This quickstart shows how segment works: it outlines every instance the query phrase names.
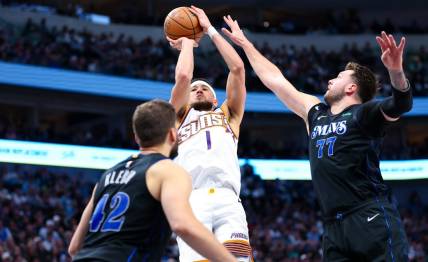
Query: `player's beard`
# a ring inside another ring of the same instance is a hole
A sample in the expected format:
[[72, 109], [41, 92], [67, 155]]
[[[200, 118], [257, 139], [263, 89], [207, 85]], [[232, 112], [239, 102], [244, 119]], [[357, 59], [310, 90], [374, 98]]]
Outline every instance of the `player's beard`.
[[343, 89], [341, 90], [336, 90], [334, 93], [332, 90], [326, 91], [328, 92], [324, 95], [324, 99], [327, 104], [331, 106], [335, 103], [339, 101], [345, 97], [345, 93]]
[[192, 104], [191, 103], [191, 107], [195, 109], [195, 110], [202, 111], [209, 111], [213, 110], [214, 104], [212, 102], [208, 101], [199, 101], [201, 102], [196, 102]]
[[175, 158], [178, 154], [178, 139], [175, 144], [172, 147], [170, 153], [170, 157], [171, 159]]

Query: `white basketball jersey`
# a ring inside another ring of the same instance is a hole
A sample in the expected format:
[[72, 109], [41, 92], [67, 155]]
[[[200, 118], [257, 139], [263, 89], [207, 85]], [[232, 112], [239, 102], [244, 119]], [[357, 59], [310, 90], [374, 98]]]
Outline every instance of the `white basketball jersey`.
[[179, 140], [178, 155], [174, 161], [186, 169], [191, 174], [192, 178], [193, 189], [212, 187], [225, 187], [233, 189], [238, 196], [240, 192], [240, 169], [237, 154], [237, 139], [233, 133], [224, 112], [219, 108], [213, 111], [199, 111], [191, 108], [187, 114], [178, 130], [178, 142]]

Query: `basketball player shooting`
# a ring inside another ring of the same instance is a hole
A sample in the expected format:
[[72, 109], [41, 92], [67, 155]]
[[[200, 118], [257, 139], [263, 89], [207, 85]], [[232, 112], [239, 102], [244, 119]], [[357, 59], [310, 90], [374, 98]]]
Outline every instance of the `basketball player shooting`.
[[[175, 162], [182, 166], [191, 174], [193, 189], [190, 199], [191, 206], [196, 216], [239, 261], [251, 261], [251, 248], [249, 244], [248, 230], [245, 213], [239, 198], [240, 188], [240, 170], [237, 154], [237, 147], [240, 123], [243, 117], [246, 94], [244, 65], [241, 59], [234, 49], [215, 29], [202, 9], [193, 6], [189, 9], [196, 15], [203, 30], [211, 39], [226, 63], [229, 70], [226, 88], [226, 101], [219, 107], [215, 92], [210, 84], [202, 80], [191, 81], [193, 76], [194, 64], [193, 48], [196, 44], [194, 40], [182, 37], [176, 40], [169, 39], [170, 45], [180, 51], [175, 74], [175, 86], [173, 87], [170, 101], [176, 110], [179, 121], [178, 137], [179, 141], [178, 155]], [[206, 259], [178, 238], [178, 243], [180, 254], [180, 261], [196, 261]]]
[[191, 190], [191, 182], [188, 174], [183, 168], [172, 162], [169, 157], [177, 151], [176, 114], [170, 103], [159, 100], [153, 100], [138, 106], [134, 112], [132, 124], [136, 140], [140, 148], [140, 152], [119, 163], [104, 173], [95, 187], [93, 194], [83, 213], [80, 221], [70, 243], [69, 252], [74, 261], [95, 261], [128, 262], [145, 261], [149, 262], [160, 261], [171, 236], [171, 229], [197, 250], [213, 261], [221, 262], [226, 261], [231, 262], [236, 260], [195, 217], [192, 212], [188, 201]]
[[400, 116], [412, 108], [412, 95], [410, 87], [403, 70], [403, 52], [405, 44], [404, 36], [398, 46], [393, 36], [383, 32], [376, 38], [381, 50], [381, 60], [388, 71], [392, 85], [392, 95], [380, 101], [373, 100], [377, 89], [376, 77], [368, 68], [355, 63], [348, 63], [345, 69], [328, 82], [328, 87], [324, 97], [325, 103], [321, 103], [317, 97], [300, 92], [286, 79], [275, 65], [262, 56], [240, 30], [237, 22], [227, 17], [227, 23], [233, 30], [222, 30], [234, 43], [242, 47], [255, 72], [261, 80], [284, 104], [305, 121], [310, 138], [309, 152], [312, 180], [324, 216], [325, 228], [323, 239], [323, 261], [408, 261], [408, 244], [399, 214], [390, 194], [390, 190], [382, 178], [379, 166], [380, 143], [386, 128], [392, 122], [398, 120]]

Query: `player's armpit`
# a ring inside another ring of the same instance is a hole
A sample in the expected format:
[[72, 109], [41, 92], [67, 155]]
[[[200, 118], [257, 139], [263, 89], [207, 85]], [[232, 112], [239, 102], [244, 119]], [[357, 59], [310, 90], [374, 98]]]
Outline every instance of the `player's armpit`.
[[228, 122], [236, 139], [238, 139], [240, 131], [240, 126], [242, 119], [243, 115], [239, 116], [232, 116], [232, 113], [231, 113], [226, 100], [221, 106], [220, 108], [224, 114], [224, 115]]

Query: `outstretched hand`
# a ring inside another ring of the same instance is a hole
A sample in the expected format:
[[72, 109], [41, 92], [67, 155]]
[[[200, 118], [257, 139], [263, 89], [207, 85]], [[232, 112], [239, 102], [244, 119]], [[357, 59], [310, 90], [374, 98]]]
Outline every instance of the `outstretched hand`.
[[191, 5], [191, 6], [189, 9], [192, 13], [198, 17], [199, 23], [205, 33], [207, 33], [208, 28], [211, 26], [209, 19], [205, 13], [204, 10], [195, 6]]
[[174, 40], [167, 36], [168, 37], [166, 37], [169, 42], [170, 46], [180, 51], [182, 48], [185, 42], [187, 42], [192, 43], [193, 47], [198, 47], [198, 43], [195, 40], [184, 37], [179, 38]]
[[381, 59], [383, 63], [388, 70], [397, 71], [402, 71], [403, 69], [402, 62], [403, 64], [403, 52], [405, 45], [405, 41], [406, 43], [405, 37], [402, 37], [398, 47], [394, 38], [391, 34], [387, 35], [383, 30], [381, 35], [376, 37], [376, 41], [377, 41], [380, 47], [382, 52]]
[[245, 36], [240, 27], [237, 21], [238, 20], [233, 20], [229, 14], [227, 17], [223, 15], [223, 19], [230, 29], [230, 32], [228, 29], [224, 28], [221, 29], [224, 34], [233, 42], [237, 45], [242, 47], [244, 44], [248, 42], [248, 40]]

